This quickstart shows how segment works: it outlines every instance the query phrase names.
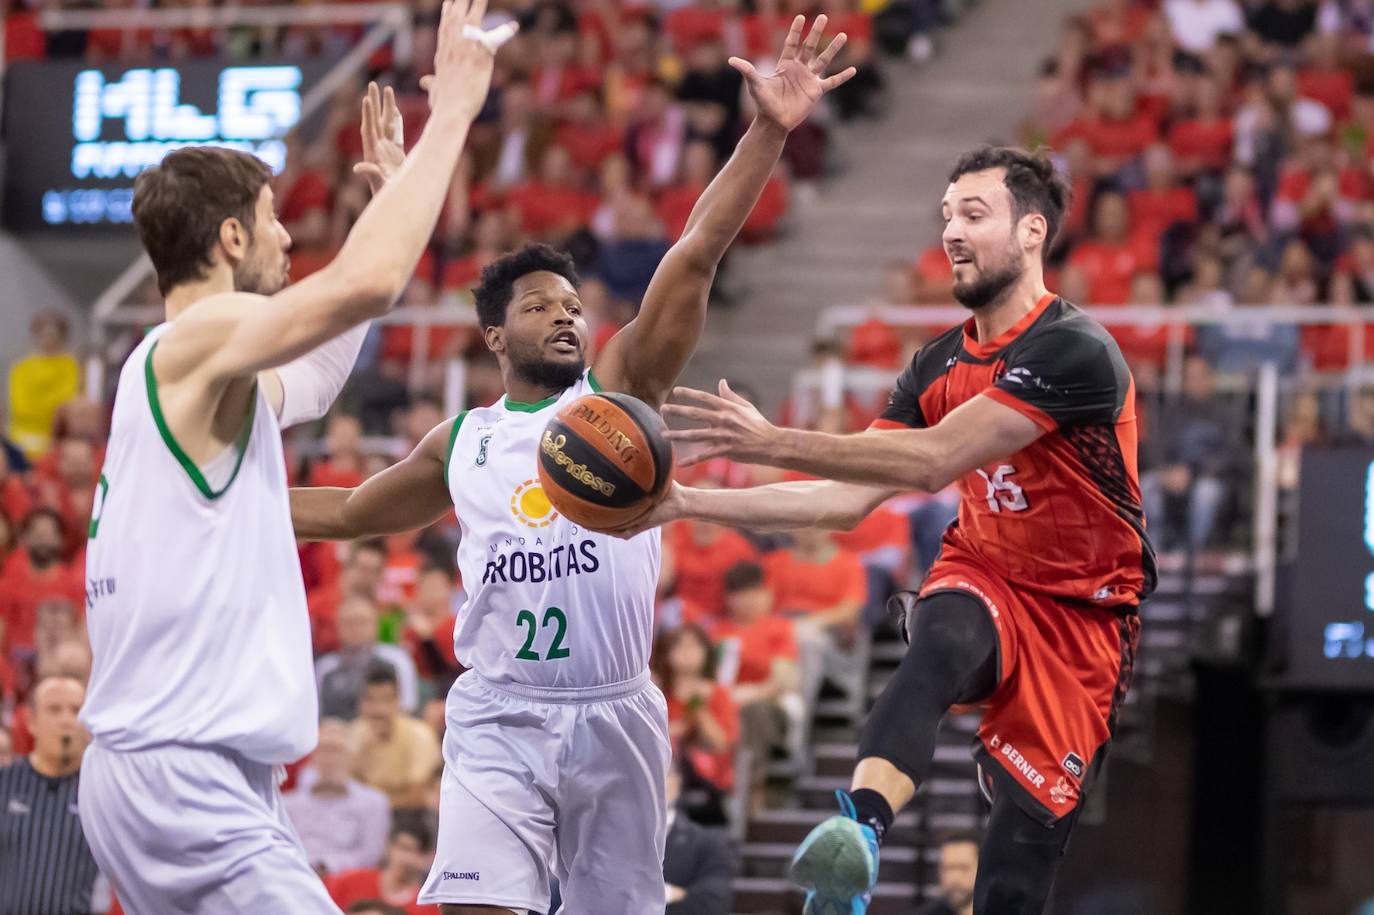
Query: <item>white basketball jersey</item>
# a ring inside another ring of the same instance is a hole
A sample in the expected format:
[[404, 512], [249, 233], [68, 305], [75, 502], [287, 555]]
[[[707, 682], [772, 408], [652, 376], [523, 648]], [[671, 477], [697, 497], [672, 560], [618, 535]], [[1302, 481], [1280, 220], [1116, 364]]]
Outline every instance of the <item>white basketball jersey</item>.
[[647, 670], [652, 639], [654, 600], [661, 560], [661, 538], [657, 528], [626, 541], [582, 528], [556, 513], [538, 481], [537, 454], [544, 427], [563, 405], [598, 389], [590, 373], [560, 395], [532, 405], [503, 399], [490, 407], [470, 410], [456, 417], [445, 474], [461, 528], [458, 562], [468, 599], [460, 611], [454, 633], [457, 660], [492, 682], [555, 688], [587, 688], [628, 681]]
[[95, 665], [81, 719], [100, 746], [127, 752], [169, 743], [226, 748], [255, 761], [272, 764], [299, 760], [316, 746], [318, 706], [304, 589], [293, 534], [280, 430], [273, 411], [260, 391], [231, 456], [238, 465], [217, 492], [177, 444], [163, 418], [151, 366], [153, 349], [168, 325], [153, 329], [129, 357], [120, 374], [107, 453], [93, 512], [86, 557], [87, 617]]

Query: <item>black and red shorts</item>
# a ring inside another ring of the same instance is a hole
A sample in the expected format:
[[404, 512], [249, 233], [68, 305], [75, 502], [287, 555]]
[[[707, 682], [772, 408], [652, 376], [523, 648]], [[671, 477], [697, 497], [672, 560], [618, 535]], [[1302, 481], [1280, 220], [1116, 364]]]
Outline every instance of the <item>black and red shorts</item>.
[[971, 595], [989, 611], [999, 642], [998, 684], [992, 695], [980, 705], [984, 713], [973, 752], [998, 790], [1010, 790], [1027, 813], [1049, 825], [1075, 810], [1102, 760], [1129, 685], [1139, 631], [1139, 616], [1027, 592], [986, 569], [977, 559], [947, 546], [921, 588], [922, 597], [949, 590]]

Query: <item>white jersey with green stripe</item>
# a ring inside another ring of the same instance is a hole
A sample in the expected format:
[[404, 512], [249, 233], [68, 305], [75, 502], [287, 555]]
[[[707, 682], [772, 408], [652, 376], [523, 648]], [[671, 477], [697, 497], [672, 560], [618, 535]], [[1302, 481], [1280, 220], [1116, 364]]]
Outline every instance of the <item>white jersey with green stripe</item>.
[[593, 688], [630, 680], [647, 670], [652, 640], [654, 601], [661, 560], [661, 537], [657, 528], [625, 541], [583, 528], [558, 514], [538, 481], [537, 452], [545, 424], [568, 402], [599, 389], [589, 371], [564, 393], [530, 405], [503, 398], [491, 407], [472, 409], [456, 417], [444, 472], [462, 531], [458, 562], [467, 596], [454, 629], [457, 660], [490, 681], [549, 688]]
[[180, 448], [162, 415], [151, 356], [167, 324], [152, 330], [126, 361], [119, 378], [110, 437], [90, 529], [86, 555], [87, 621], [95, 664], [81, 718], [99, 745], [118, 751], [134, 751], [168, 743], [223, 748], [264, 764], [284, 763], [301, 758], [316, 746], [318, 705], [305, 597], [290, 515], [286, 474], [279, 425], [262, 392], [257, 391], [240, 435], [225, 455], [201, 469]]

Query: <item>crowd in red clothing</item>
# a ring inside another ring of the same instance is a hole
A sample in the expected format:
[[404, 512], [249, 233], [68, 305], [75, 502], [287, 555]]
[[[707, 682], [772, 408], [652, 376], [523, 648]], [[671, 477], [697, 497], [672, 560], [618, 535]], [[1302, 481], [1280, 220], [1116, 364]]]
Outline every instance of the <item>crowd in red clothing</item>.
[[[1329, 0], [1105, 0], [1066, 21], [1056, 49], [1041, 65], [1034, 109], [1023, 126], [1023, 143], [1047, 146], [1074, 188], [1073, 203], [1052, 254], [1047, 280], [1051, 289], [1110, 318], [1109, 307], [1127, 304], [1209, 306], [1220, 310], [1253, 305], [1374, 304], [1374, 171], [1374, 19], [1366, 3]], [[1209, 327], [1184, 341], [1224, 372], [1243, 373], [1270, 359], [1285, 369], [1340, 370], [1351, 360], [1347, 327], [1313, 326], [1262, 333]], [[951, 303], [948, 263], [936, 243], [887, 286], [887, 297], [899, 303]], [[1150, 388], [1166, 356], [1164, 329], [1113, 326], [1142, 387]], [[853, 361], [893, 368], [903, 347], [894, 331], [875, 322], [858, 330], [850, 347]], [[1374, 326], [1364, 334], [1374, 344]]]

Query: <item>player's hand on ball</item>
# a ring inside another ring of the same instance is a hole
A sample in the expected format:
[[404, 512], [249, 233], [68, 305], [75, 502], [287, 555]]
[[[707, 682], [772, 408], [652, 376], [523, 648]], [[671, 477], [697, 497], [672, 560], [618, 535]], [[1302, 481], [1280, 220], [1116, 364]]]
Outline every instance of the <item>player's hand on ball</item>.
[[802, 36], [806, 17], [798, 15], [793, 22], [780, 57], [771, 76], [763, 77], [749, 61], [736, 57], [730, 58], [729, 64], [742, 74], [758, 109], [759, 117], [789, 131], [802, 123], [820, 96], [850, 80], [858, 72], [852, 66], [827, 78], [824, 73], [847, 40], [845, 33], [839, 33], [822, 52], [816, 53], [827, 22], [826, 15], [818, 16], [804, 42]]
[[638, 519], [631, 525], [622, 529], [608, 532], [613, 536], [626, 541], [646, 531], [653, 529], [685, 517], [685, 507], [684, 488], [675, 482], [670, 482], [668, 490], [661, 501], [646, 515]]
[[364, 160], [354, 165], [353, 173], [365, 176], [373, 194], [378, 193], [382, 187], [401, 167], [405, 160], [404, 125], [393, 88], [389, 86], [382, 91], [374, 80], [369, 85], [362, 106], [361, 134]]
[[678, 462], [680, 466], [688, 466], [719, 457], [724, 457], [747, 463], [768, 463], [778, 431], [753, 404], [730, 389], [728, 383], [722, 379], [719, 384], [719, 395], [682, 387], [675, 388], [672, 396], [689, 403], [667, 403], [661, 410], [666, 419], [680, 419], [705, 424], [705, 428], [669, 431], [669, 439], [675, 443], [693, 443], [705, 446], [702, 450]]
[[483, 106], [490, 86], [496, 51], [516, 34], [519, 25], [511, 21], [486, 32], [480, 26], [487, 9], [487, 0], [443, 0], [435, 59], [435, 74], [421, 80], [421, 87], [428, 92], [431, 109], [436, 112], [454, 113], [470, 121], [475, 119]]

